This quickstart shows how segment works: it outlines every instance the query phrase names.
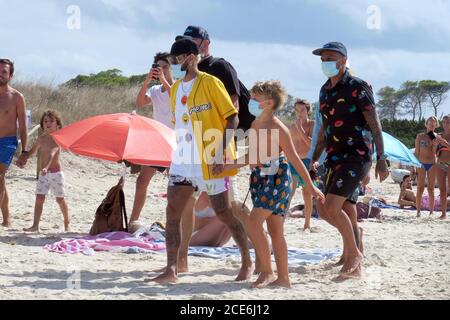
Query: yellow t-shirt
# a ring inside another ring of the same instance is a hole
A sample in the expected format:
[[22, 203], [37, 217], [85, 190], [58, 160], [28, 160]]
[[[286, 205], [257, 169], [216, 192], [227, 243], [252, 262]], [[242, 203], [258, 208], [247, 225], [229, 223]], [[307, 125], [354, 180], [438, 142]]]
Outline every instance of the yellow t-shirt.
[[[238, 170], [227, 171], [218, 176], [214, 176], [209, 168], [208, 164], [212, 163], [212, 158], [216, 154], [216, 150], [215, 146], [222, 144], [223, 136], [227, 122], [227, 118], [238, 113], [232, 102], [230, 97], [223, 84], [218, 78], [203, 72], [199, 72], [188, 98], [187, 104], [195, 138], [197, 144], [202, 165], [203, 179], [208, 180], [217, 179], [236, 175]], [[171, 90], [171, 109], [173, 116], [175, 113], [177, 94], [180, 84], [182, 80], [178, 80], [173, 86]], [[234, 139], [232, 138], [226, 149], [226, 159], [232, 160], [236, 160], [236, 151]], [[174, 116], [172, 121], [175, 122]]]

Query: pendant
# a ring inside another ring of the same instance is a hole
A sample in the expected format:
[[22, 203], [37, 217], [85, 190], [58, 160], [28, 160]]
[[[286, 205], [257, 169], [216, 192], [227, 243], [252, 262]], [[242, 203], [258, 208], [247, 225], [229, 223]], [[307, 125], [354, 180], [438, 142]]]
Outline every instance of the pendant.
[[189, 115], [185, 113], [183, 116], [183, 120], [182, 118], [184, 124], [186, 125], [188, 124], [190, 119], [189, 120]]
[[187, 96], [183, 96], [181, 100], [182, 105], [186, 106], [185, 105], [187, 104], [188, 98]]

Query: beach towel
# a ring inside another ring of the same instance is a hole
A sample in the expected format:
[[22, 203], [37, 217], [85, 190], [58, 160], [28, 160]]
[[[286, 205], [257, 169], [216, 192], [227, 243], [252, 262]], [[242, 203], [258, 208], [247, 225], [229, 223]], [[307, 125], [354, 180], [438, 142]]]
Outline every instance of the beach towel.
[[72, 239], [65, 239], [50, 245], [46, 245], [45, 249], [51, 252], [63, 254], [71, 254], [82, 253], [86, 255], [91, 255], [96, 251], [136, 253], [165, 252], [165, 240], [164, 235], [157, 231], [152, 231], [138, 230], [134, 235], [124, 232], [115, 232], [105, 233], [94, 236], [90, 236]]
[[[288, 248], [288, 260], [289, 266], [300, 266], [305, 265], [318, 264], [326, 260], [340, 256], [342, 252], [340, 249], [330, 249], [332, 250], [318, 249], [310, 250], [294, 248]], [[208, 258], [226, 260], [234, 260], [239, 261], [241, 258], [239, 248], [235, 247], [189, 247], [189, 255]], [[255, 257], [254, 250], [249, 251], [254, 260]], [[272, 255], [272, 260], [275, 261], [275, 259]]]

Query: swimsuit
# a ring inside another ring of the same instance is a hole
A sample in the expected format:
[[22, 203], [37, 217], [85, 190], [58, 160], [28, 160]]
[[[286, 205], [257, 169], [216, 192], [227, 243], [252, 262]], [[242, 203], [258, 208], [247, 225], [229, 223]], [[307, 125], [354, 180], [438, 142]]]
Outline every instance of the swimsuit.
[[50, 189], [56, 198], [65, 198], [64, 178], [64, 174], [60, 171], [61, 172], [48, 172], [45, 176], [43, 175], [40, 176], [36, 187], [36, 195], [46, 195], [49, 193]]
[[424, 168], [427, 172], [428, 171], [432, 168], [434, 164], [428, 164], [422, 163], [423, 170]]
[[0, 164], [2, 164], [8, 168], [9, 168], [12, 162], [14, 156], [16, 152], [18, 145], [17, 137], [13, 136], [9, 137], [0, 138]]
[[291, 187], [292, 179], [288, 163], [285, 156], [280, 156], [279, 160], [273, 160], [261, 167], [257, 167], [253, 169], [250, 179], [250, 191], [254, 208], [261, 208], [271, 211], [273, 215], [285, 216], [287, 212], [289, 201], [292, 191]]
[[[306, 186], [306, 184], [294, 167], [290, 162], [289, 165], [291, 172], [292, 176], [297, 180], [297, 185], [294, 187], [298, 188], [302, 186]], [[307, 170], [309, 170], [309, 168], [311, 161], [310, 159], [302, 159], [302, 161], [304, 164]]]

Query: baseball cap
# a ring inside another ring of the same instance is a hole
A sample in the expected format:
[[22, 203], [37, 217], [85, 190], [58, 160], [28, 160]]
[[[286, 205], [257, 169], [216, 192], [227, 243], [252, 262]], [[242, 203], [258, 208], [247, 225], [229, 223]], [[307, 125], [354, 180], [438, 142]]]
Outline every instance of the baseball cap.
[[323, 51], [333, 51], [338, 52], [347, 57], [347, 50], [345, 46], [342, 43], [338, 42], [331, 42], [326, 44], [321, 48], [317, 49], [313, 51], [313, 54], [316, 55], [320, 56], [321, 55]]
[[178, 40], [182, 38], [185, 38], [198, 39], [211, 41], [208, 33], [204, 28], [197, 26], [188, 26], [183, 35], [178, 36], [177, 35], [176, 40]]
[[198, 55], [199, 53], [199, 49], [196, 43], [190, 39], [186, 38], [182, 38], [178, 40], [172, 45], [172, 46], [170, 54], [173, 56], [177, 56], [183, 54], [191, 54]]

